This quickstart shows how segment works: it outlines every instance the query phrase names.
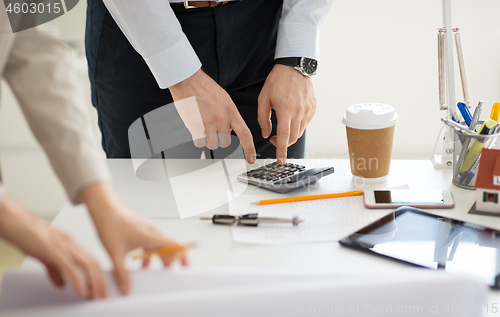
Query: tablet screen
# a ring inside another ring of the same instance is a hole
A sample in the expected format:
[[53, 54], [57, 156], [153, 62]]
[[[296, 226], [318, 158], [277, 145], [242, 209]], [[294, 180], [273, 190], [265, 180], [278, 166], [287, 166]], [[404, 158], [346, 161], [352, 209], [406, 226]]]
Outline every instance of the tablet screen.
[[500, 232], [473, 224], [433, 215], [414, 208], [402, 207], [387, 216], [340, 241], [342, 245], [367, 252], [384, 256], [421, 266], [434, 269], [442, 269], [452, 274], [462, 274], [475, 275], [494, 288], [500, 288]]

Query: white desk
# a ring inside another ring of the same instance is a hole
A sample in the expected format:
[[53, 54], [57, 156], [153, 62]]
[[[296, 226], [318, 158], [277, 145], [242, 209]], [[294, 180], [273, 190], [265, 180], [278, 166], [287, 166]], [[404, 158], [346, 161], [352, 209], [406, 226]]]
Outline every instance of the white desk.
[[[177, 214], [171, 187], [168, 182], [151, 182], [140, 180], [135, 176], [131, 161], [127, 160], [107, 160], [114, 179], [114, 186], [125, 203], [134, 211], [148, 218], [178, 240], [185, 242], [196, 242], [198, 247], [188, 252], [192, 267], [219, 267], [266, 266], [324, 268], [358, 268], [397, 267], [403, 264], [376, 257], [372, 257], [341, 247], [337, 242], [300, 244], [281, 246], [264, 246], [233, 243], [230, 226], [216, 226], [208, 222], [202, 222], [196, 217], [181, 220]], [[391, 171], [387, 182], [383, 184], [365, 185], [364, 189], [373, 188], [389, 188], [407, 185], [411, 189], [450, 189], [454, 194], [456, 205], [455, 209], [429, 211], [494, 228], [500, 230], [500, 218], [467, 214], [475, 198], [475, 192], [458, 188], [451, 184], [452, 170], [436, 170], [430, 161], [393, 160], [391, 167]], [[77, 237], [98, 259], [107, 270], [111, 268], [110, 262], [94, 231], [89, 218], [84, 208], [71, 206], [67, 204], [53, 221], [53, 225], [63, 229]], [[309, 167], [320, 166], [334, 166], [336, 171], [333, 175], [325, 177], [313, 191], [346, 191], [356, 188], [352, 181], [348, 160], [296, 160], [300, 163]], [[40, 265], [31, 259], [27, 259], [22, 266], [22, 270], [41, 269]], [[243, 193], [264, 195], [268, 192], [250, 185]], [[229, 213], [226, 204], [204, 214], [209, 215], [216, 213]], [[500, 293], [491, 292], [491, 302], [500, 303]], [[139, 263], [128, 262], [129, 268], [138, 268]]]

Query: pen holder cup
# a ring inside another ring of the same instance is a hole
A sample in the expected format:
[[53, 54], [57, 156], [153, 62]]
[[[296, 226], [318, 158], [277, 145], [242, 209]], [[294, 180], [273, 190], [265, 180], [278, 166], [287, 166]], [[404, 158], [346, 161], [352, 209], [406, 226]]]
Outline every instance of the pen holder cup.
[[475, 186], [482, 149], [486, 148], [490, 149], [494, 147], [497, 139], [500, 135], [500, 133], [498, 133], [487, 135], [475, 135], [455, 130], [454, 133], [453, 161], [453, 184], [464, 189], [475, 189]]

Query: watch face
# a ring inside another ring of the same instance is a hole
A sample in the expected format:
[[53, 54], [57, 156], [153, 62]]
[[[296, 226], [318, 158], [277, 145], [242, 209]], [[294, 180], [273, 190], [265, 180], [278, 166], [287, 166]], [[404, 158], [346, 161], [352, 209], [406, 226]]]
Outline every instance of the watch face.
[[301, 61], [301, 68], [303, 69], [304, 73], [310, 76], [315, 74], [317, 69], [317, 61], [313, 59], [307, 58], [302, 58]]

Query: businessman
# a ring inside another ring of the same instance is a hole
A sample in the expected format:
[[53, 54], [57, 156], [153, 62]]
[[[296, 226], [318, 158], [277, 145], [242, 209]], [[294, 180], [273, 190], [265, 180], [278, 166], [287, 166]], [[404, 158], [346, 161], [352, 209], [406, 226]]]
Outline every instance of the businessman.
[[[182, 114], [179, 114], [187, 129], [192, 133], [195, 146], [214, 149], [229, 146], [231, 132], [238, 136], [248, 162], [253, 163], [256, 158], [277, 158], [283, 164], [287, 157], [301, 158], [304, 154], [305, 138], [303, 133], [315, 114], [316, 100], [310, 76], [314, 75], [319, 57], [318, 47], [319, 29], [331, 6], [333, 0], [288, 0], [192, 1], [185, 2], [158, 0], [141, 1], [127, 0], [88, 0], [86, 39], [86, 47], [93, 102], [98, 111], [103, 147], [109, 157], [130, 157], [127, 131], [132, 122], [158, 107], [195, 96], [202, 123]], [[201, 130], [206, 138], [200, 138], [192, 132]]]

